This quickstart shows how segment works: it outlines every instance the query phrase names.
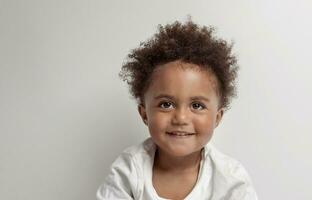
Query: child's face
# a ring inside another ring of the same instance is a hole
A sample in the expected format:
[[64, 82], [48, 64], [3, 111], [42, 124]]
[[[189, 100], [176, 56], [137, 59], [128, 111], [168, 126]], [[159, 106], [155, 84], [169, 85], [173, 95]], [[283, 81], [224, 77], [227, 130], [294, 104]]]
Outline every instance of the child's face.
[[153, 140], [162, 151], [172, 156], [185, 156], [195, 152], [200, 151], [212, 136], [214, 128], [219, 124], [223, 114], [223, 109], [218, 109], [219, 99], [216, 91], [217, 85], [216, 77], [210, 72], [202, 70], [195, 64], [190, 64], [179, 61], [174, 61], [158, 67], [153, 73], [151, 83], [144, 96], [144, 106], [139, 104], [139, 112], [145, 124], [148, 126], [150, 134]]

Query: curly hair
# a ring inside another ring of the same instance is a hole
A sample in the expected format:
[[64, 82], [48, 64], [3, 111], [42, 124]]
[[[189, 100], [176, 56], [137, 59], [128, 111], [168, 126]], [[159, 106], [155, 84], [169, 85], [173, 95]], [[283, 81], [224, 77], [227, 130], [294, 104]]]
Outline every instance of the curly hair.
[[195, 64], [204, 69], [212, 71], [217, 78], [218, 93], [220, 98], [219, 107], [223, 107], [226, 111], [228, 109], [231, 99], [236, 96], [235, 80], [237, 76], [238, 67], [236, 58], [232, 53], [232, 48], [233, 44], [229, 44], [224, 40], [217, 38], [213, 35], [215, 30], [213, 27], [199, 26], [190, 20], [190, 19], [183, 24], [178, 21], [164, 26], [158, 24], [158, 32], [145, 42], [141, 42], [139, 47], [131, 51], [128, 55], [127, 60], [122, 66], [119, 76], [128, 83], [131, 95], [135, 98], [139, 104], [144, 103], [144, 95], [150, 84], [152, 74], [155, 68], [160, 65], [177, 60], [181, 60], [182, 62]]

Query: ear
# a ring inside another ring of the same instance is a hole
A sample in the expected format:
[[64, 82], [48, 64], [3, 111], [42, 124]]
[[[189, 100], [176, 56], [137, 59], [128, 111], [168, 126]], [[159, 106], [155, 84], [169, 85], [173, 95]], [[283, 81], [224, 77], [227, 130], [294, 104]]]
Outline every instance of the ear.
[[224, 108], [220, 108], [218, 111], [217, 116], [216, 114], [216, 119], [215, 128], [218, 126], [222, 119], [224, 112]]
[[148, 125], [147, 120], [147, 116], [145, 106], [143, 104], [139, 104], [138, 107], [138, 111], [144, 124], [147, 125]]

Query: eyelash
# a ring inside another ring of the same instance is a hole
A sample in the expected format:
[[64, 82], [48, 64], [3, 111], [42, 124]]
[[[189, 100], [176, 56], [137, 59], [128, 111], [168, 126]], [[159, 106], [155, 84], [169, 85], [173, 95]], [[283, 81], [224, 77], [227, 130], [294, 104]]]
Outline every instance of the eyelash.
[[[168, 104], [173, 105], [173, 103], [171, 102], [166, 101], [164, 102], [160, 102], [158, 106], [161, 108], [165, 109], [169, 109], [170, 108], [166, 108], [162, 106], [166, 103], [170, 103]], [[202, 110], [206, 108], [206, 106], [204, 104], [196, 102], [193, 102], [192, 105], [197, 104], [202, 108], [200, 109], [194, 109], [197, 110]]]
[[206, 108], [205, 105], [202, 104], [197, 102], [193, 102], [195, 103], [192, 103], [192, 105], [197, 104], [202, 108], [199, 110], [202, 110]]
[[159, 107], [164, 109], [168, 109], [169, 108], [165, 108], [162, 106], [166, 103], [170, 103], [172, 105], [174, 104], [172, 102], [164, 101], [165, 102], [160, 102], [159, 105]]

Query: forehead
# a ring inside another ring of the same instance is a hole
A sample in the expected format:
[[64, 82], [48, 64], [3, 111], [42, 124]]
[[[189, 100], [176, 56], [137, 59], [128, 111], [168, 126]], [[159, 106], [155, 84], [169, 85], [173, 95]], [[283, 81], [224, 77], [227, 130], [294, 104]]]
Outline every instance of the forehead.
[[180, 61], [173, 61], [157, 67], [155, 71], [153, 72], [150, 85], [147, 91], [150, 95], [156, 96], [160, 93], [164, 93], [176, 96], [183, 97], [196, 96], [200, 95], [202, 96], [217, 95], [216, 87], [217, 83], [217, 80], [214, 74], [210, 71], [202, 68], [197, 65], [189, 63], [185, 63]]

